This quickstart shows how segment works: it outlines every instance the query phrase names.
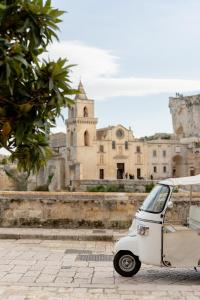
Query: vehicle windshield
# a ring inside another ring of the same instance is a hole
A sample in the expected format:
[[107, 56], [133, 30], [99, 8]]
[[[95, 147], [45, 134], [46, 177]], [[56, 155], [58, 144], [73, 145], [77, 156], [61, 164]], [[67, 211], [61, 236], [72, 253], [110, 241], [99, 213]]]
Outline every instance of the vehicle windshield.
[[165, 203], [167, 199], [169, 192], [169, 187], [165, 185], [163, 185], [157, 184], [152, 190], [144, 201], [140, 209], [141, 210], [154, 213], [159, 213], [163, 211]]

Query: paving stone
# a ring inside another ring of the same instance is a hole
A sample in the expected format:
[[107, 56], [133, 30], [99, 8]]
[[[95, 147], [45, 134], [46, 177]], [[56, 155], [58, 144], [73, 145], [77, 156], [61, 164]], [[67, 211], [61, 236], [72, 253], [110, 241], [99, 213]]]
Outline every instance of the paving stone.
[[36, 282], [39, 283], [46, 283], [53, 282], [55, 278], [55, 276], [47, 275], [41, 275], [37, 278]]
[[88, 274], [75, 274], [74, 278], [76, 279], [74, 280], [79, 279], [87, 279], [91, 281], [92, 279], [92, 275]]
[[42, 273], [39, 271], [34, 271], [30, 270], [32, 271], [27, 271], [25, 274], [25, 276], [30, 277], [35, 277], [40, 276], [38, 275]]
[[43, 276], [48, 275], [55, 275], [56, 276], [59, 271], [59, 269], [46, 269], [48, 270], [43, 270], [41, 271], [41, 275], [45, 275]]
[[22, 283], [30, 283], [30, 284], [35, 282], [35, 281], [37, 277], [25, 276], [24, 276], [20, 278], [19, 282]]
[[23, 265], [27, 266], [25, 265], [29, 266], [37, 264], [35, 263], [37, 262], [31, 259], [27, 260], [21, 260], [23, 259], [19, 260], [17, 259], [14, 261], [15, 265], [25, 266]]
[[56, 277], [55, 282], [56, 283], [72, 283], [72, 282], [74, 278], [72, 277], [65, 277], [61, 276], [63, 277]]
[[7, 300], [25, 300], [25, 296], [19, 296], [15, 295], [17, 296], [8, 296]]
[[2, 282], [6, 282], [11, 283], [19, 281], [19, 279], [24, 275], [21, 273], [11, 273], [13, 274], [8, 274], [1, 278], [0, 281]]
[[106, 284], [113, 284], [114, 282], [114, 278], [110, 277], [112, 278], [107, 278], [93, 277], [92, 279], [92, 283], [97, 284], [95, 283]]
[[74, 281], [73, 282], [77, 284], [90, 284], [91, 283], [91, 279], [89, 278], [74, 278]]
[[5, 265], [0, 265], [0, 272], [4, 272], [7, 271], [7, 272], [13, 269], [14, 267], [14, 265], [8, 264], [10, 265], [7, 264]]
[[80, 299], [95, 300], [93, 299], [104, 300], [148, 300], [156, 299], [169, 300], [196, 300], [200, 298], [200, 278], [199, 274], [191, 269], [166, 269], [157, 267], [142, 265], [141, 271], [135, 276], [131, 278], [124, 278], [114, 272], [112, 262], [83, 262], [74, 260], [76, 256], [64, 253], [66, 249], [88, 250], [91, 249], [93, 254], [99, 253], [108, 255], [112, 254], [113, 243], [104, 242], [58, 241], [38, 241], [21, 240], [20, 242], [15, 240], [9, 242], [0, 240], [0, 300], [14, 299], [21, 296], [23, 300], [44, 300], [48, 299], [61, 300]]
[[12, 268], [12, 272], [17, 273], [23, 273], [27, 272], [27, 271], [29, 268], [29, 266], [22, 266], [16, 265], [18, 266], [13, 266]]

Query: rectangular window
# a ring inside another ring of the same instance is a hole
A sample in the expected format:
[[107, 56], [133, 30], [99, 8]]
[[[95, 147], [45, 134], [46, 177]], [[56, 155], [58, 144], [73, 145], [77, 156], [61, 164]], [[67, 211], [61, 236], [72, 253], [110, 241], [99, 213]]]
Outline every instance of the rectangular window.
[[104, 152], [104, 146], [102, 145], [99, 146], [99, 151], [102, 152]]
[[153, 157], [156, 157], [157, 155], [157, 151], [155, 150], [153, 150]]
[[165, 166], [163, 166], [163, 173], [166, 173], [167, 171], [167, 167]]
[[163, 150], [163, 157], [166, 157], [166, 150]]
[[125, 149], [128, 150], [128, 141], [125, 141]]
[[104, 179], [104, 169], [100, 169], [99, 172], [99, 177], [100, 179]]
[[139, 168], [137, 168], [137, 179], [140, 179], [141, 177], [141, 169]]
[[112, 149], [116, 149], [116, 145], [115, 141], [112, 141]]
[[195, 170], [196, 169], [192, 168], [190, 170], [190, 176], [194, 176], [195, 174]]
[[139, 153], [141, 152], [141, 150], [140, 146], [137, 146], [136, 148], [136, 152]]
[[157, 167], [155, 165], [153, 168], [153, 172], [156, 173], [157, 173]]

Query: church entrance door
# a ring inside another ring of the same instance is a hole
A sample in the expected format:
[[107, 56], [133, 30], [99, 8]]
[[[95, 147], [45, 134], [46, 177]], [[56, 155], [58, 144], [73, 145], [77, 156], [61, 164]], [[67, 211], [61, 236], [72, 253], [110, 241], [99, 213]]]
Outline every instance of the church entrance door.
[[124, 173], [124, 163], [117, 163], [117, 179], [123, 179]]

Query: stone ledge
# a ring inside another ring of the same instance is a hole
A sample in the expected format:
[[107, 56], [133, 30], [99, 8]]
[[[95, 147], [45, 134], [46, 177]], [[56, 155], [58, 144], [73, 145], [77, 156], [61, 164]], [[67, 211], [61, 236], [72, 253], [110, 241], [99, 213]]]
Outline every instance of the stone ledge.
[[[145, 198], [147, 194], [137, 193], [103, 193], [77, 192], [73, 193], [65, 192], [60, 193], [56, 192], [0, 192], [0, 227], [13, 227], [64, 228], [104, 228], [111, 229], [116, 228], [123, 229], [127, 229], [131, 224], [133, 216]], [[173, 195], [174, 207], [170, 212], [170, 218], [177, 224], [187, 222], [187, 216], [186, 212], [189, 208], [189, 193], [176, 193]], [[200, 193], [193, 193], [193, 203], [200, 205]]]

